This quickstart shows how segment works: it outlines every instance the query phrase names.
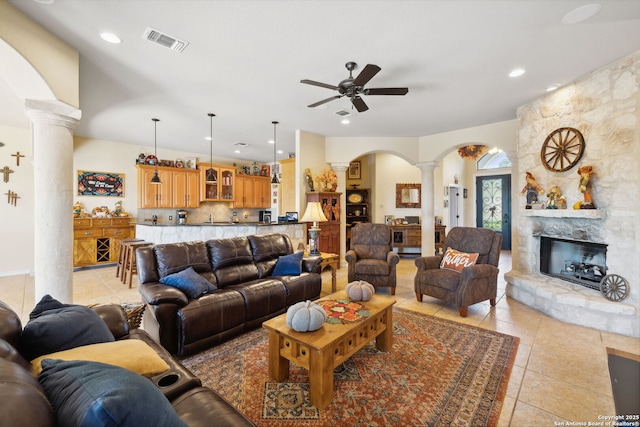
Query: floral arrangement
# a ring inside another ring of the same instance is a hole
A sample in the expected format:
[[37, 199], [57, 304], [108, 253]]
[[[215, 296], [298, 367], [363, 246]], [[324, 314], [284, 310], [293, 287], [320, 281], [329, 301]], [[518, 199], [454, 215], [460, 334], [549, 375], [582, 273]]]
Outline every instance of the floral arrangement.
[[463, 159], [466, 158], [475, 160], [485, 153], [487, 151], [488, 147], [484, 145], [470, 145], [458, 149], [458, 153]]
[[323, 169], [319, 175], [315, 177], [318, 182], [323, 184], [323, 190], [335, 191], [337, 188], [337, 177], [335, 173], [332, 169]]

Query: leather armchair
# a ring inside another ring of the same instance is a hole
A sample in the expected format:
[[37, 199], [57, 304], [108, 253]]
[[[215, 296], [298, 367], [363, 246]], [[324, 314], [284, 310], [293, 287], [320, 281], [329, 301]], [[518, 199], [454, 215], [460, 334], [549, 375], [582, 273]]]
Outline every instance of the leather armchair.
[[445, 252], [448, 247], [463, 252], [479, 254], [476, 264], [465, 268], [460, 272], [440, 268], [443, 255], [423, 257], [414, 260], [418, 269], [413, 282], [417, 300], [421, 302], [425, 294], [454, 304], [458, 307], [461, 318], [467, 316], [469, 306], [482, 301], [489, 300], [492, 306], [496, 306], [498, 265], [503, 235], [490, 229], [466, 227], [455, 227], [447, 235], [444, 244]]
[[399, 255], [393, 251], [391, 230], [386, 224], [361, 223], [354, 226], [351, 231], [350, 249], [346, 253], [345, 258], [348, 263], [348, 281], [363, 280], [372, 284], [375, 288], [384, 287], [391, 287], [391, 295], [395, 295], [396, 283], [396, 266], [399, 261]]

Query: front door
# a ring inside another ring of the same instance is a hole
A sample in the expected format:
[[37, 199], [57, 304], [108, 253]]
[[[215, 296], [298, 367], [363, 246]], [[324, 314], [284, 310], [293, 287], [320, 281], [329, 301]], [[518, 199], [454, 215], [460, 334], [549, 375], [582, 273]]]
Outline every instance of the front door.
[[500, 233], [503, 235], [502, 250], [511, 250], [511, 175], [493, 175], [491, 176], [480, 176], [476, 178], [476, 209], [477, 227], [488, 228]]

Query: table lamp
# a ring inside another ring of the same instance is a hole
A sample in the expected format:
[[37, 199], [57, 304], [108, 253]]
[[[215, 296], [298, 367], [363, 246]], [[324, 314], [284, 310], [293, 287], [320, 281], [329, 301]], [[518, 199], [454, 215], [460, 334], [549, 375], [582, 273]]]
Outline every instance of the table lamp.
[[303, 216], [300, 220], [300, 222], [313, 222], [313, 224], [309, 231], [310, 243], [310, 255], [320, 255], [320, 251], [318, 249], [318, 241], [321, 229], [317, 225], [318, 222], [325, 222], [327, 219], [322, 209], [320, 202], [309, 202], [307, 205], [306, 210]]

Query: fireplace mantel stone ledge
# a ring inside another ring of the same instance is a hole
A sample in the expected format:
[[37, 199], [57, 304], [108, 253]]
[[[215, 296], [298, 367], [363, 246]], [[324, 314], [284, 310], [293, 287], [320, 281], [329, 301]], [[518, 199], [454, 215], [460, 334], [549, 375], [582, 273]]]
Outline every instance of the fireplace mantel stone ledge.
[[570, 209], [525, 209], [521, 211], [522, 216], [529, 217], [533, 216], [537, 217], [560, 218], [572, 218], [595, 219], [603, 219], [605, 216], [605, 210], [595, 209], [582, 209], [578, 210]]
[[527, 274], [516, 270], [512, 270], [504, 275], [507, 282], [506, 295], [556, 319], [566, 322], [633, 337], [640, 338], [640, 319], [639, 314], [635, 306], [622, 302], [616, 302], [606, 299], [599, 291], [552, 277], [540, 274]]

